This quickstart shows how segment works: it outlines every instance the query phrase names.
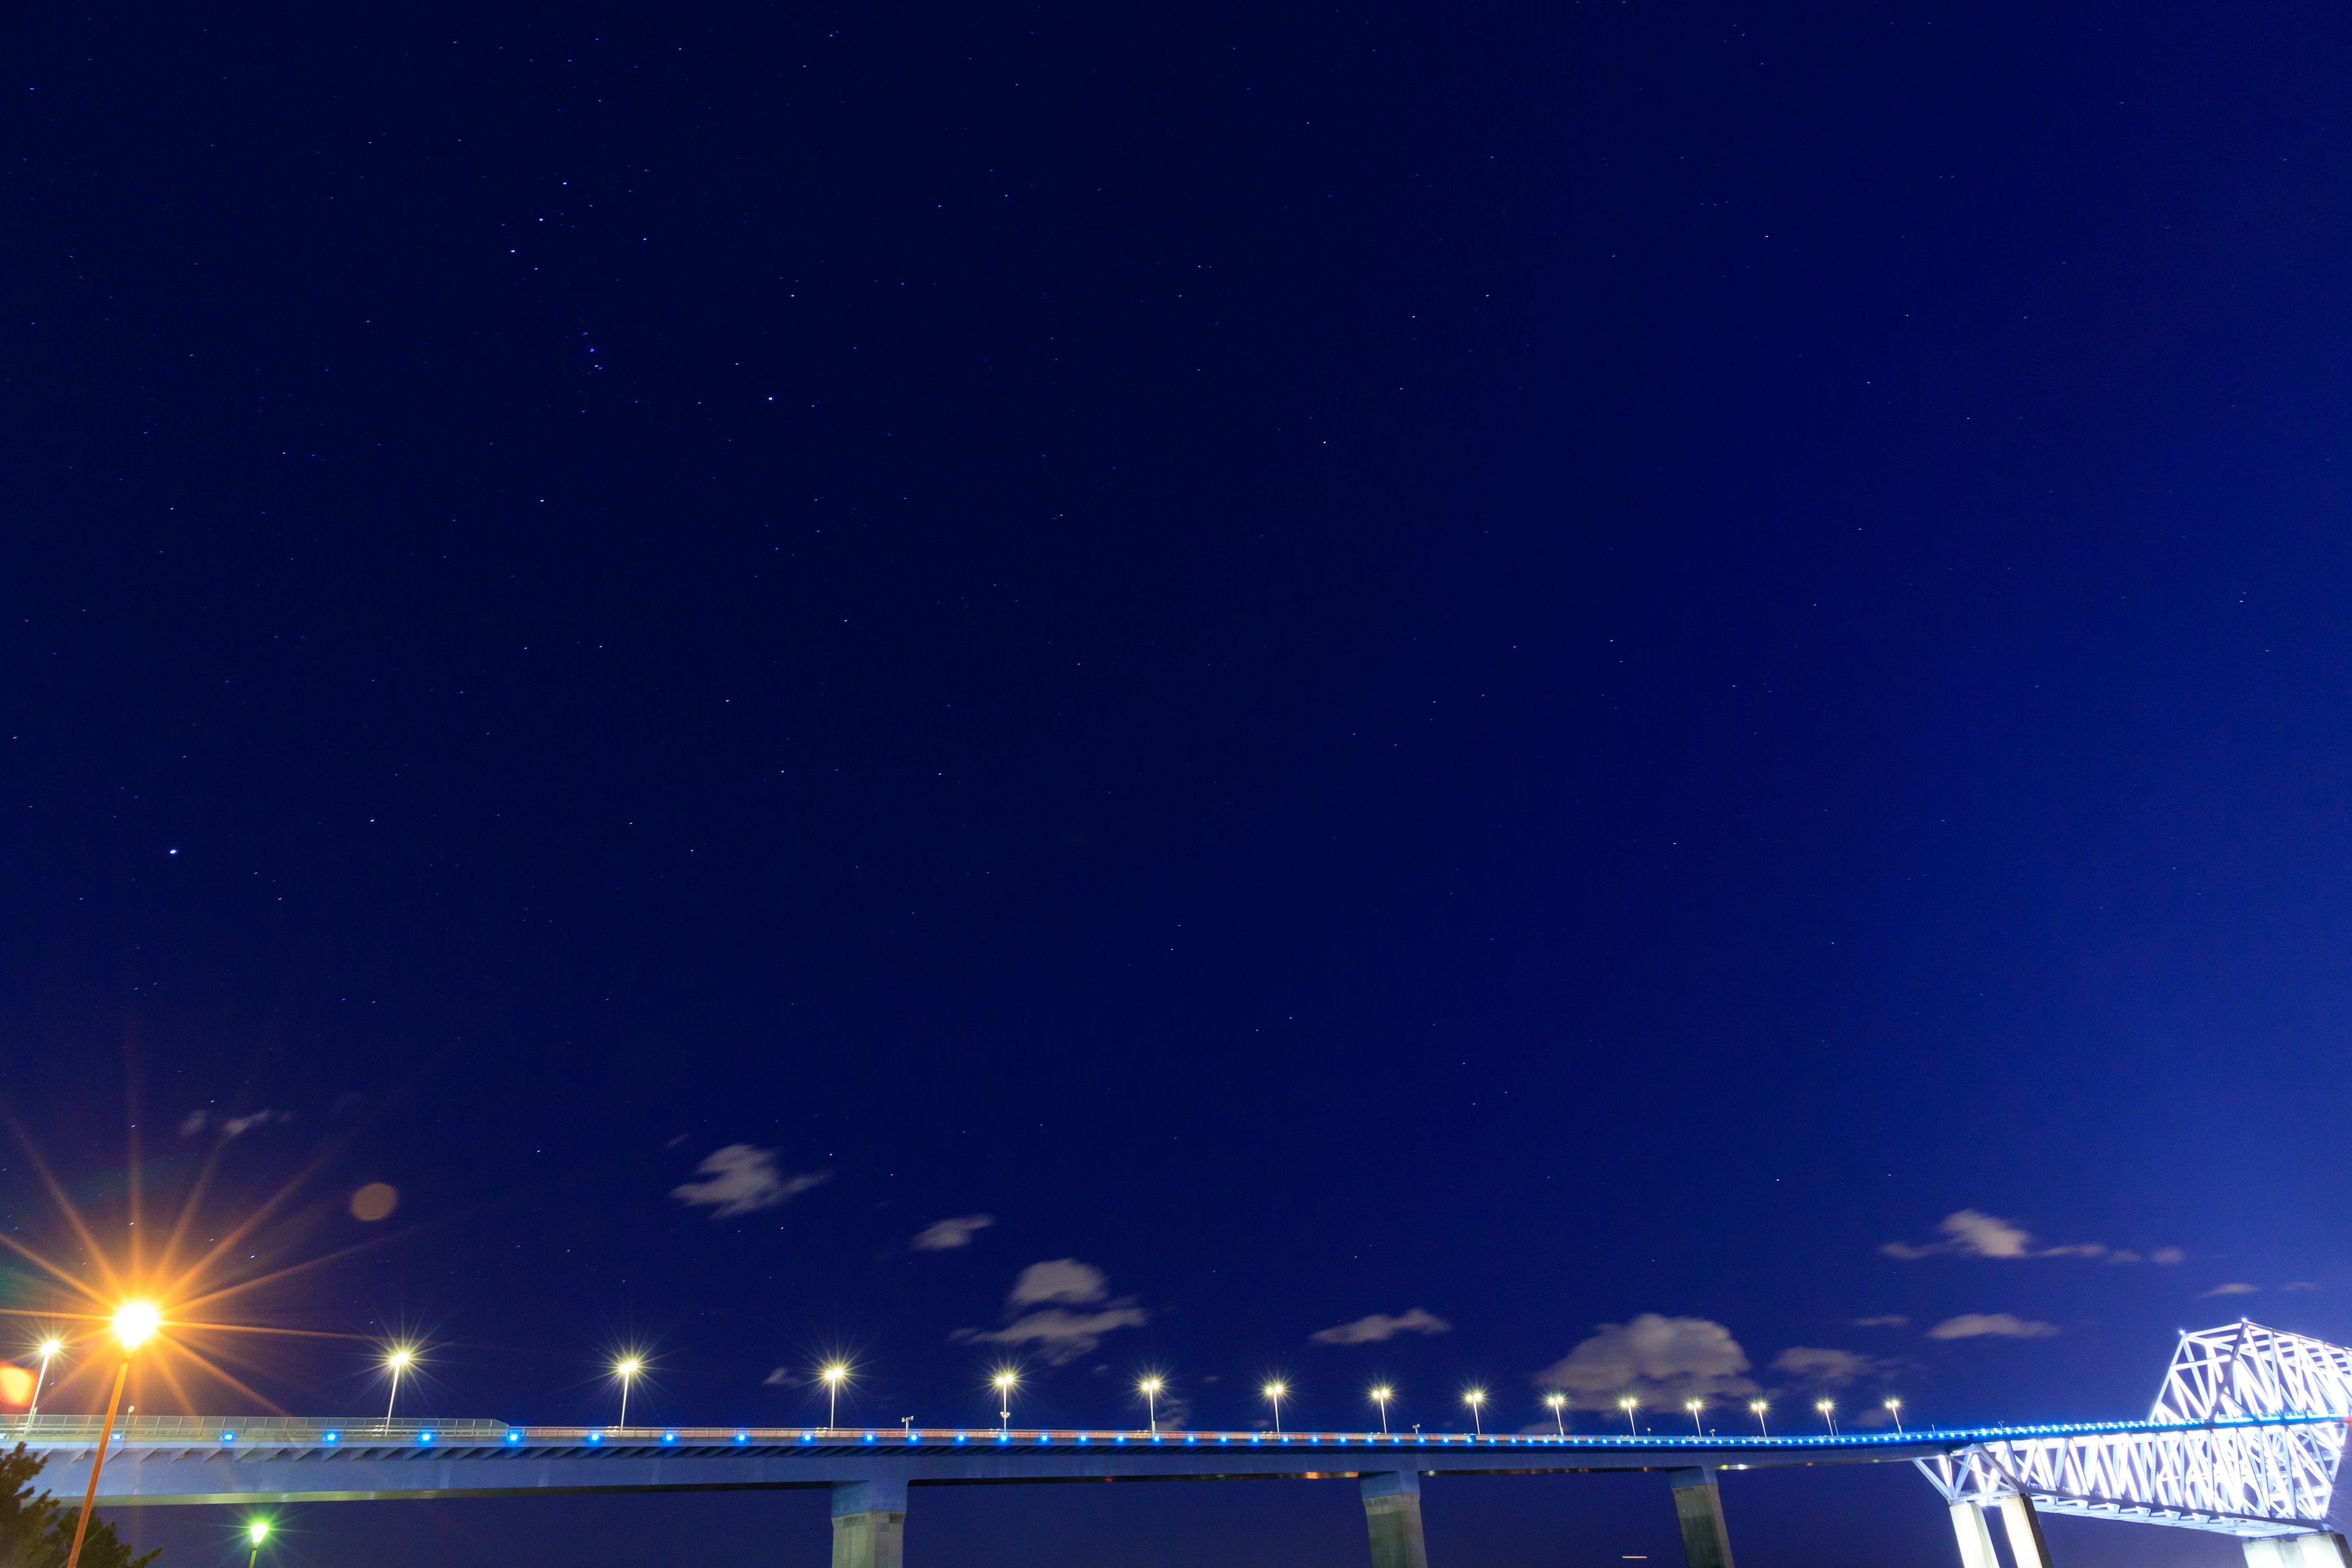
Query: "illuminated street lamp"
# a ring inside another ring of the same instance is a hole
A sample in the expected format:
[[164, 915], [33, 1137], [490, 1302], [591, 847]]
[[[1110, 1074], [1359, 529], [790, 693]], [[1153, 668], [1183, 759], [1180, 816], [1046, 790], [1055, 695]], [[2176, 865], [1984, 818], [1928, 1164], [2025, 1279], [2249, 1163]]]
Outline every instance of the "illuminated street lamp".
[[842, 1384], [849, 1373], [849, 1368], [845, 1363], [834, 1363], [821, 1369], [820, 1376], [828, 1387], [828, 1430], [836, 1429], [837, 1397]]
[[1482, 1405], [1487, 1396], [1483, 1389], [1474, 1388], [1465, 1392], [1464, 1401], [1471, 1409], [1474, 1420], [1474, 1434], [1483, 1436], [1481, 1418]]
[[1638, 1401], [1631, 1396], [1624, 1396], [1618, 1401], [1619, 1407], [1624, 1413], [1629, 1425], [1629, 1433], [1638, 1438], [1638, 1429], [1635, 1423], [1634, 1414]]
[[1273, 1406], [1273, 1428], [1276, 1436], [1281, 1435], [1281, 1401], [1287, 1393], [1286, 1384], [1278, 1381], [1268, 1383], [1262, 1391]]
[[1149, 1431], [1156, 1436], [1156, 1395], [1163, 1388], [1163, 1380], [1157, 1376], [1147, 1376], [1138, 1384], [1139, 1390], [1147, 1396]]
[[1756, 1417], [1759, 1423], [1760, 1436], [1769, 1438], [1769, 1427], [1766, 1422], [1766, 1417], [1769, 1407], [1768, 1402], [1760, 1398], [1750, 1402], [1748, 1408]]
[[1815, 1408], [1822, 1415], [1831, 1435], [1834, 1436], [1838, 1435], [1838, 1430], [1834, 1416], [1834, 1403], [1825, 1398], [1817, 1402]]
[[1899, 1397], [1890, 1397], [1883, 1402], [1894, 1420], [1899, 1435], [1904, 1433], [1900, 1414], [1902, 1403]]
[[26, 1426], [28, 1432], [37, 1410], [38, 1402], [51, 1361], [63, 1348], [62, 1342], [54, 1336], [42, 1342], [38, 1347], [40, 1365], [37, 1377], [36, 1386], [26, 1413]]
[[1381, 1385], [1370, 1390], [1370, 1396], [1379, 1406], [1381, 1423], [1381, 1432], [1384, 1436], [1389, 1436], [1388, 1405], [1394, 1392], [1390, 1386]]
[[248, 1562], [248, 1568], [255, 1568], [260, 1545], [269, 1533], [270, 1526], [267, 1521], [256, 1520], [248, 1523], [247, 1531], [251, 1546]]
[[1555, 1392], [1546, 1396], [1544, 1403], [1554, 1412], [1559, 1435], [1565, 1436], [1564, 1417], [1565, 1394]]
[[1685, 1403], [1685, 1409], [1690, 1414], [1694, 1423], [1695, 1435], [1703, 1436], [1704, 1433], [1700, 1420], [1700, 1414], [1703, 1408], [1703, 1400], [1693, 1399]]
[[619, 1429], [625, 1429], [626, 1406], [632, 1383], [642, 1371], [642, 1361], [635, 1355], [625, 1358], [615, 1363], [614, 1373], [621, 1381], [622, 1393], [620, 1409]]
[[141, 1345], [155, 1335], [162, 1326], [161, 1310], [151, 1301], [131, 1301], [119, 1308], [110, 1327], [122, 1349], [122, 1358], [92, 1460], [91, 1474], [65, 1568], [77, 1568], [94, 1502], [132, 1356]]
[[412, 1346], [401, 1345], [393, 1348], [387, 1354], [383, 1363], [391, 1377], [391, 1388], [383, 1430], [388, 1433], [396, 1400], [399, 1383], [404, 1373], [413, 1364], [415, 1354]]
[[1017, 1385], [1018, 1376], [1009, 1369], [999, 1373], [992, 1380], [993, 1385], [999, 1393], [1003, 1407], [1000, 1412], [1003, 1430], [1009, 1432], [1010, 1406], [1010, 1392]]

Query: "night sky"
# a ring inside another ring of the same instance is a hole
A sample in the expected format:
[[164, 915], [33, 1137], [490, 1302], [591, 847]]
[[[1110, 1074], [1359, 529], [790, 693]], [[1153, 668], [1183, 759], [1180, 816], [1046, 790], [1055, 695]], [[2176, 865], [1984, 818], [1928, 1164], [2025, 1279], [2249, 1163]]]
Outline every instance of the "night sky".
[[[237, 1381], [134, 1388], [146, 1412], [380, 1412], [383, 1342], [425, 1345], [403, 1414], [609, 1422], [616, 1352], [647, 1356], [633, 1419], [783, 1425], [822, 1416], [821, 1361], [854, 1362], [844, 1420], [987, 1425], [998, 1362], [1024, 1368], [1016, 1423], [1128, 1423], [1146, 1369], [1192, 1426], [1252, 1426], [1277, 1374], [1295, 1425], [1361, 1426], [1385, 1378], [1401, 1424], [1454, 1426], [1475, 1383], [1498, 1426], [1545, 1425], [1548, 1385], [1601, 1431], [1629, 1388], [1667, 1430], [1694, 1393], [1732, 1430], [1755, 1389], [1795, 1428], [1826, 1394], [1854, 1421], [1899, 1395], [1907, 1423], [2143, 1415], [2179, 1331], [2238, 1319], [2352, 1337], [2343, 1136], [2352, 1005], [2351, 18], [2330, 4], [1843, 5], [1781, 17], [1706, 5], [451, 5], [16, 7], [5, 22], [0, 462], [0, 1104], [22, 1129], [0, 1173], [0, 1227], [79, 1277], [88, 1260], [34, 1155], [118, 1265], [189, 1204], [202, 1239], [274, 1203], [215, 1273], [251, 1283], [222, 1319], [345, 1337], [226, 1340]], [[1367, 1548], [1352, 1485], [942, 1489], [916, 1495], [909, 1565], [1359, 1568]], [[823, 1494], [289, 1508], [276, 1566], [822, 1562]], [[1663, 1479], [1432, 1481], [1429, 1546], [1440, 1568], [1680, 1561]], [[1906, 1467], [1732, 1477], [1724, 1499], [1742, 1568], [1911, 1568], [1956, 1562], [1940, 1499]], [[2232, 1568], [2227, 1538], [2054, 1521], [2060, 1564]], [[170, 1568], [242, 1562], [229, 1510], [128, 1515]], [[18, 1257], [0, 1300], [38, 1314], [71, 1298]], [[93, 1354], [45, 1408], [100, 1404]]]

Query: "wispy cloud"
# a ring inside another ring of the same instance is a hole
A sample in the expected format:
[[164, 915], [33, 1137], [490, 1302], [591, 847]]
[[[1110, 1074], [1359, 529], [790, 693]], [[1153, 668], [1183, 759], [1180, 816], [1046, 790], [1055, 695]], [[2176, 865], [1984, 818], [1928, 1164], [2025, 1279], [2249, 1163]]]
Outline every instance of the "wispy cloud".
[[1839, 1349], [1801, 1346], [1789, 1348], [1772, 1360], [1771, 1368], [1810, 1387], [1824, 1389], [1843, 1388], [1865, 1378], [1884, 1374], [1895, 1369], [1897, 1363]]
[[2231, 1282], [2221, 1284], [2201, 1294], [2200, 1299], [2253, 1294], [2258, 1292], [2259, 1288], [2253, 1284], [2243, 1282]]
[[2158, 1265], [2168, 1266], [2181, 1264], [2185, 1259], [2185, 1252], [2176, 1246], [2155, 1248], [2149, 1255], [2151, 1262]]
[[786, 1388], [798, 1388], [808, 1384], [813, 1381], [810, 1376], [787, 1366], [780, 1366], [773, 1369], [762, 1381], [765, 1386]]
[[1310, 1342], [1328, 1345], [1351, 1345], [1384, 1342], [1405, 1333], [1434, 1335], [1451, 1331], [1452, 1324], [1418, 1306], [1397, 1315], [1371, 1314], [1360, 1319], [1316, 1331], [1309, 1336]]
[[2021, 1318], [2010, 1313], [1964, 1313], [1939, 1322], [1927, 1331], [1928, 1338], [1944, 1341], [1979, 1337], [2038, 1338], [2057, 1335], [2060, 1331], [2052, 1324]]
[[1150, 1315], [1130, 1298], [1111, 1299], [1103, 1270], [1067, 1257], [1029, 1265], [1017, 1278], [1006, 1301], [1007, 1325], [998, 1330], [959, 1329], [950, 1336], [956, 1342], [1027, 1345], [1050, 1364], [1064, 1365], [1096, 1350], [1103, 1335], [1121, 1328], [1143, 1326]]
[[1901, 1314], [1884, 1314], [1853, 1319], [1853, 1326], [1867, 1327], [1902, 1327], [1908, 1323], [1907, 1316]]
[[914, 1250], [947, 1250], [969, 1246], [975, 1233], [995, 1224], [993, 1217], [986, 1214], [939, 1220], [917, 1234], [908, 1244]]
[[775, 1152], [743, 1144], [729, 1144], [710, 1153], [698, 1165], [697, 1173], [707, 1179], [684, 1184], [671, 1190], [670, 1195], [689, 1206], [710, 1206], [715, 1221], [783, 1205], [794, 1196], [828, 1180], [830, 1173], [823, 1172], [787, 1175], [777, 1169]]
[[2315, 1291], [2324, 1289], [2320, 1283], [2312, 1281], [2291, 1281], [2283, 1286], [2282, 1289], [2289, 1291]]
[[[1885, 1256], [1907, 1261], [1945, 1255], [1988, 1259], [2018, 1259], [2060, 1258], [2107, 1258], [2110, 1262], [2139, 1262], [2138, 1253], [2114, 1250], [2097, 1241], [2038, 1247], [2032, 1235], [2013, 1222], [1969, 1208], [1949, 1214], [1937, 1225], [1941, 1238], [1920, 1244], [1888, 1242], [1878, 1249]], [[2161, 1248], [2152, 1256], [2158, 1262], [2179, 1261], [2178, 1248]]]
[[1679, 1405], [1689, 1399], [1755, 1394], [1757, 1385], [1744, 1375], [1752, 1363], [1726, 1327], [1710, 1320], [1643, 1313], [1624, 1324], [1602, 1323], [1566, 1356], [1536, 1374], [1537, 1384], [1567, 1394], [1571, 1407], [1581, 1410], [1614, 1409], [1620, 1397], [1631, 1395], [1649, 1406]]
[[180, 1122], [179, 1131], [182, 1137], [196, 1137], [209, 1129], [216, 1130], [224, 1139], [234, 1139], [250, 1131], [271, 1124], [290, 1122], [295, 1119], [290, 1112], [278, 1112], [266, 1108], [238, 1117], [221, 1117], [208, 1110], [201, 1108], [191, 1112]]

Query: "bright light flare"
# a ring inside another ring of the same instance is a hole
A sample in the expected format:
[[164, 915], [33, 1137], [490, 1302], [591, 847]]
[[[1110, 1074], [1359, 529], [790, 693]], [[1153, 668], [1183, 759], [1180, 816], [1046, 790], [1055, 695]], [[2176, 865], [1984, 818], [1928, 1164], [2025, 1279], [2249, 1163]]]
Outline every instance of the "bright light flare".
[[1139, 1382], [1137, 1390], [1149, 1395], [1156, 1395], [1164, 1386], [1163, 1381], [1158, 1377], [1147, 1377]]
[[992, 1385], [1000, 1391], [1008, 1391], [1018, 1384], [1018, 1377], [1011, 1372], [1003, 1372], [997, 1374], [992, 1380]]
[[643, 1367], [641, 1360], [634, 1356], [623, 1359], [615, 1363], [614, 1369], [614, 1373], [625, 1381], [631, 1379], [639, 1374]]
[[386, 1368], [396, 1373], [404, 1371], [410, 1367], [415, 1359], [415, 1350], [410, 1347], [404, 1346], [392, 1349], [386, 1355], [384, 1364]]
[[116, 1337], [127, 1352], [134, 1350], [160, 1331], [163, 1321], [160, 1310], [154, 1303], [147, 1301], [131, 1301], [120, 1307], [114, 1316], [111, 1325]]
[[820, 1373], [821, 1379], [830, 1384], [838, 1384], [849, 1375], [849, 1368], [845, 1364], [835, 1363], [824, 1367]]
[[1264, 1394], [1270, 1399], [1280, 1399], [1287, 1394], [1286, 1384], [1278, 1382], [1266, 1384], [1263, 1391]]
[[247, 1527], [247, 1532], [251, 1542], [257, 1547], [270, 1531], [270, 1526], [267, 1521], [254, 1520]]
[[53, 1357], [61, 1352], [63, 1346], [62, 1341], [54, 1337], [43, 1341], [37, 1348], [40, 1355], [45, 1361]]

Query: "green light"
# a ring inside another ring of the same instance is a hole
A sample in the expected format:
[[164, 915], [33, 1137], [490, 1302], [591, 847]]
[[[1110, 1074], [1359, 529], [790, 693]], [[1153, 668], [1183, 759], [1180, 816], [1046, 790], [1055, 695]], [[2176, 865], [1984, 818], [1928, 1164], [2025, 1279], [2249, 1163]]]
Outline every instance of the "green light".
[[257, 1546], [266, 1538], [270, 1527], [266, 1521], [256, 1520], [247, 1524], [247, 1531], [252, 1543]]

